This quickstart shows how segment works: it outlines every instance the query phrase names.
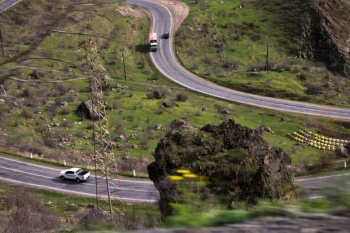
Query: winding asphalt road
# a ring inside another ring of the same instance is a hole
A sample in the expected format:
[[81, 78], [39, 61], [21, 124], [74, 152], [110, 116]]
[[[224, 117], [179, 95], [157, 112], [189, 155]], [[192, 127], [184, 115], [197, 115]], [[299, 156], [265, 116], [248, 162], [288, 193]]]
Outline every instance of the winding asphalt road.
[[[161, 39], [161, 35], [172, 30], [172, 16], [169, 10], [165, 7], [159, 4], [145, 0], [127, 0], [127, 2], [138, 5], [151, 13], [153, 20], [153, 26], [152, 31], [157, 33], [159, 40], [159, 51], [151, 53], [151, 57], [155, 65], [166, 77], [179, 84], [192, 90], [208, 95], [231, 101], [254, 106], [264, 108], [288, 112], [304, 114], [324, 117], [350, 120], [350, 109], [339, 108], [285, 100], [278, 99], [249, 94], [229, 89], [207, 81], [189, 72], [180, 65], [175, 57], [172, 45], [173, 41], [173, 36], [171, 36], [169, 40]], [[174, 31], [169, 33], [173, 35]]]
[[[64, 193], [74, 194], [82, 196], [95, 197], [96, 191], [95, 179], [93, 175], [85, 182], [77, 183], [75, 181], [67, 180], [60, 180], [59, 175], [60, 170], [56, 169], [10, 159], [2, 157], [0, 157], [0, 180], [1, 180], [37, 188], [53, 190]], [[111, 189], [114, 198], [118, 198], [125, 201], [134, 202], [139, 202], [152, 203], [157, 201], [159, 196], [158, 192], [151, 181], [147, 180], [144, 181], [120, 179], [120, 188], [117, 189], [113, 187]], [[104, 191], [103, 186], [97, 191], [100, 192]], [[106, 193], [101, 193], [101, 197], [106, 197]]]
[[[157, 52], [151, 53], [151, 57], [158, 70], [171, 80], [181, 85], [190, 89], [204, 94], [231, 101], [253, 106], [270, 109], [288, 112], [332, 118], [350, 120], [350, 109], [340, 108], [293, 101], [279, 99], [273, 98], [250, 94], [229, 89], [207, 81], [191, 73], [181, 66], [175, 57], [172, 44], [173, 44], [174, 32], [172, 32], [172, 25], [173, 17], [168, 9], [162, 5], [157, 3], [145, 0], [127, 0], [128, 3], [136, 4], [150, 12], [152, 16], [152, 31], [157, 33], [159, 40], [159, 48]], [[19, 0], [3, 0], [0, 4], [0, 12], [19, 2]], [[161, 36], [166, 32], [170, 32], [170, 39], [161, 39]]]
[[[80, 196], [95, 197], [96, 189], [94, 177], [90, 177], [86, 182], [76, 183], [75, 181], [65, 180], [63, 181], [59, 179], [59, 172], [60, 170], [6, 158], [0, 156], [0, 179], [9, 182], [36, 188], [52, 190], [64, 193], [79, 195]], [[337, 187], [348, 188], [350, 187], [349, 179], [350, 177], [350, 173], [335, 175], [310, 178], [297, 179], [295, 184], [301, 188], [298, 192], [298, 196], [302, 194], [309, 198], [320, 198], [324, 193]], [[154, 186], [153, 182], [146, 180], [144, 181], [120, 179], [120, 189], [112, 189], [114, 197], [119, 198], [125, 201], [134, 202], [155, 203], [159, 198], [159, 194]], [[106, 197], [103, 193], [101, 197]]]

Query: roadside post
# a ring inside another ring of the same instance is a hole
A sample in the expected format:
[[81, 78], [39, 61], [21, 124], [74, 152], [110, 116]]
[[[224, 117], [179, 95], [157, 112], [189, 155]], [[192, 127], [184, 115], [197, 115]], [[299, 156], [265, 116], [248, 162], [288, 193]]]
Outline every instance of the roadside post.
[[63, 160], [63, 165], [66, 166], [66, 162], [67, 161]]
[[345, 160], [344, 164], [344, 168], [347, 168], [347, 162]]
[[136, 171], [134, 169], [133, 171], [133, 175], [135, 178], [136, 174]]

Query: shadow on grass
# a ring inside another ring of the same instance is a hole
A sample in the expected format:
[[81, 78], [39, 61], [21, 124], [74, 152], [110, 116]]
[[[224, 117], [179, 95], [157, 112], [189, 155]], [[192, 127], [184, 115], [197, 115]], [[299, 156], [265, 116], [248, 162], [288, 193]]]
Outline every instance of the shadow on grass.
[[145, 53], [149, 53], [150, 49], [149, 48], [149, 44], [140, 44], [142, 45], [137, 45], [135, 46], [135, 50], [136, 52]]

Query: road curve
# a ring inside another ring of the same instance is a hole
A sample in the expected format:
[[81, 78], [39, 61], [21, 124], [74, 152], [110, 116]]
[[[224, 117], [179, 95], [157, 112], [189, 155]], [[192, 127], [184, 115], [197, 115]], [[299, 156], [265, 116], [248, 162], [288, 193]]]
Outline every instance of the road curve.
[[[169, 40], [160, 39], [160, 35], [169, 32], [173, 35], [172, 29], [172, 16], [169, 10], [165, 7], [157, 3], [144, 0], [127, 0], [128, 3], [135, 4], [149, 11], [152, 15], [152, 32], [156, 32], [159, 36], [159, 49], [157, 52], [151, 53], [151, 57], [158, 70], [171, 80], [183, 86], [195, 91], [208, 95], [227, 100], [258, 107], [282, 111], [316, 116], [341, 119], [350, 120], [350, 109], [340, 108], [293, 101], [279, 99], [255, 95], [229, 89], [207, 81], [191, 73], [179, 64], [174, 54], [172, 45], [174, 36], [171, 36]], [[21, 0], [3, 0], [0, 4], [0, 13], [13, 5], [19, 2]]]
[[1, 12], [9, 8], [19, 2], [21, 0], [4, 0], [0, 2], [0, 12]]
[[175, 34], [171, 32], [173, 19], [169, 10], [163, 5], [153, 2], [145, 0], [127, 0], [128, 3], [135, 4], [145, 9], [151, 13], [153, 25], [152, 32], [156, 32], [159, 36], [159, 51], [151, 53], [151, 57], [158, 70], [171, 80], [183, 86], [195, 91], [208, 95], [227, 100], [258, 107], [282, 111], [310, 115], [331, 118], [350, 120], [350, 109], [339, 108], [300, 102], [279, 99], [250, 94], [229, 89], [207, 81], [191, 73], [181, 66], [175, 57], [172, 44], [173, 42], [173, 36], [169, 40], [163, 39], [160, 36], [166, 32], [170, 32], [171, 36]]
[[[299, 188], [300, 186], [301, 190], [299, 190], [299, 194], [305, 195], [309, 198], [313, 199], [314, 198], [320, 198], [325, 194], [329, 193], [330, 192], [336, 192], [340, 189], [347, 191], [345, 192], [349, 192], [350, 184], [350, 173], [342, 173], [344, 174], [329, 175], [316, 177], [306, 178], [300, 178], [296, 179], [295, 183]], [[343, 193], [339, 193], [343, 195], [345, 194]]]
[[[60, 170], [56, 169], [32, 164], [2, 157], [0, 157], [0, 180], [16, 183], [36, 188], [52, 190], [64, 193], [74, 194], [80, 196], [95, 197], [96, 192], [95, 177], [91, 176], [86, 182], [76, 183], [75, 181], [67, 180], [63, 181], [59, 179], [59, 174]], [[113, 197], [129, 202], [136, 202], [153, 203], [158, 200], [159, 194], [152, 181], [146, 180], [145, 181], [120, 179], [120, 185], [118, 189], [114, 188], [110, 188], [113, 193]], [[106, 193], [102, 193], [100, 197], [106, 197]], [[99, 188], [98, 193], [104, 190]]]

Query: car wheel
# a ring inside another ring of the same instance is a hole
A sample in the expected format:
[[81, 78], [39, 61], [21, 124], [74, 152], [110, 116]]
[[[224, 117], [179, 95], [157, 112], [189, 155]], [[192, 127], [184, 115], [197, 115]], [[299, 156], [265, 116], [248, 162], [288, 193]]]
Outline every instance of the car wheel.
[[80, 179], [78, 177], [76, 180], [77, 183], [80, 183]]
[[65, 177], [64, 176], [60, 176], [61, 181], [62, 180], [65, 180]]

